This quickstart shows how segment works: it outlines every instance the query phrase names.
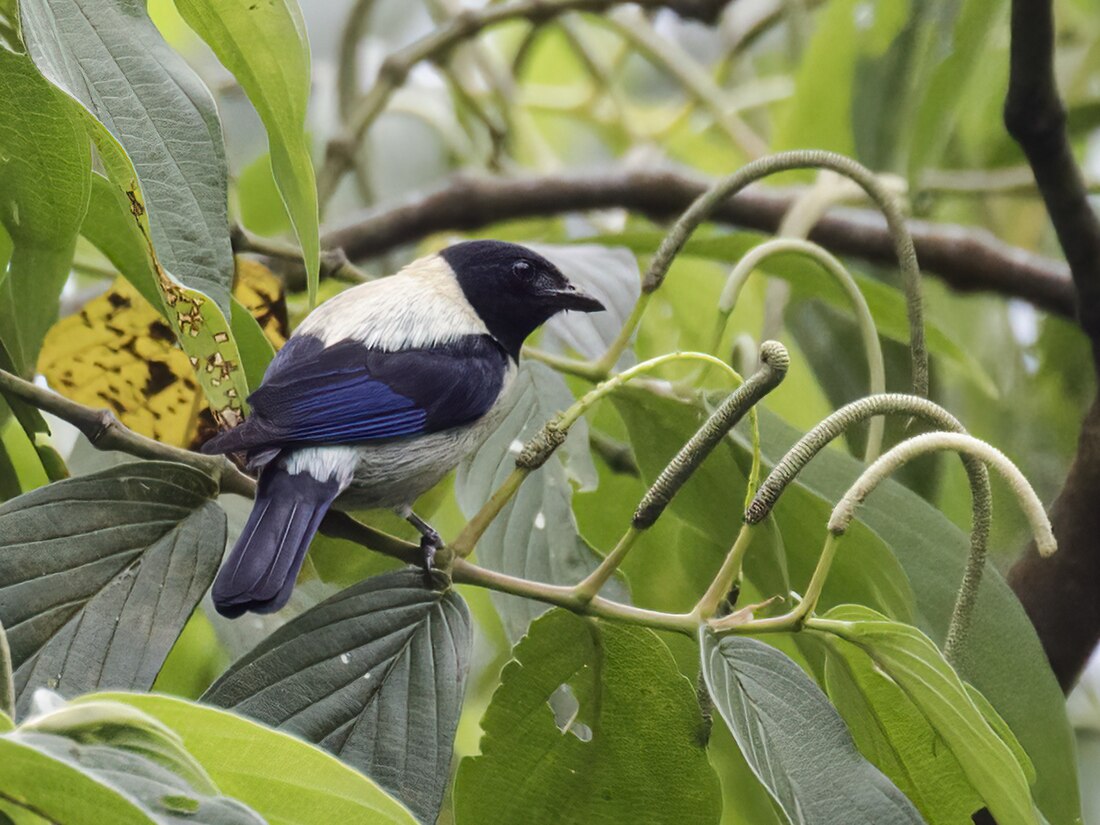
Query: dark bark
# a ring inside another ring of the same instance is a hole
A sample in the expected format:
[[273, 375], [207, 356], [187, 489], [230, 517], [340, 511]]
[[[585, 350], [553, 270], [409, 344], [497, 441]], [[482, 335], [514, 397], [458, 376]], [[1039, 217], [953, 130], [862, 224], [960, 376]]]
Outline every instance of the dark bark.
[[[658, 220], [675, 218], [710, 184], [709, 180], [673, 171], [631, 171], [577, 176], [554, 176], [520, 179], [458, 177], [442, 189], [391, 208], [370, 212], [326, 233], [321, 241], [326, 249], [342, 248], [351, 260], [370, 258], [441, 231], [475, 230], [508, 219], [551, 215], [595, 209], [625, 208]], [[990, 292], [1025, 300], [1046, 311], [1072, 318], [1075, 294], [1066, 265], [1008, 245], [979, 228], [913, 221], [909, 222], [922, 270], [939, 276], [954, 289], [964, 292]], [[888, 265], [896, 265], [894, 246], [881, 215], [867, 210], [838, 210], [818, 223], [810, 237], [836, 253]], [[734, 197], [717, 209], [712, 219], [720, 223], [774, 233], [794, 198], [793, 193], [757, 187]]]
[[[1065, 126], [1065, 110], [1058, 93], [1054, 71], [1054, 24], [1051, 0], [1012, 0], [1010, 79], [1004, 112], [1006, 127], [1027, 157], [1065, 256], [1078, 297], [1076, 314], [1093, 347], [1094, 371], [1100, 351], [1100, 224], [1089, 203], [1083, 177], [1074, 159]], [[1050, 512], [1059, 551], [1051, 558], [1041, 559], [1032, 543], [1010, 571], [1009, 581], [1036, 627], [1051, 664], [1064, 690], [1072, 688], [1100, 637], [1100, 445], [1100, 399], [1087, 412], [1069, 475]]]

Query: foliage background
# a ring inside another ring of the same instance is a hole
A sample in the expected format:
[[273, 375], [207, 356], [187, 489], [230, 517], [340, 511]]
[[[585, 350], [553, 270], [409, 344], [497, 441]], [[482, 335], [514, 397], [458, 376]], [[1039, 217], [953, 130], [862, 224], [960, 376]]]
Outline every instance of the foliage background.
[[[569, 16], [531, 42], [506, 111], [497, 111], [473, 49], [456, 52], [449, 73], [419, 65], [356, 151], [360, 180], [346, 177], [325, 210], [326, 227], [351, 225], [373, 204], [390, 204], [445, 185], [454, 171], [520, 174], [682, 167], [711, 176], [727, 175], [758, 149], [825, 148], [848, 154], [877, 170], [896, 173], [915, 218], [984, 228], [1016, 247], [1058, 256], [1058, 249], [1019, 150], [1001, 125], [1008, 61], [1008, 3], [1003, 0], [799, 0], [790, 3], [738, 0], [714, 29], [659, 11], [648, 28], [675, 60], [718, 80], [692, 100], [683, 83], [638, 54], [620, 54], [624, 33], [639, 31], [639, 19], [625, 10], [600, 18]], [[1053, 500], [1066, 477], [1080, 421], [1095, 391], [1088, 340], [1071, 320], [1005, 296], [958, 294], [934, 277], [924, 281], [934, 361], [933, 397], [958, 416], [973, 434], [998, 446], [1024, 471], [1045, 503]], [[842, 403], [866, 392], [866, 365], [848, 308], [793, 265], [783, 281], [752, 280], [739, 302], [720, 352], [731, 352], [738, 336], [781, 337], [792, 351], [792, 373], [765, 407], [802, 432]], [[366, 21], [356, 52], [355, 88], [367, 88], [386, 54], [431, 30], [450, 3], [303, 1], [313, 63], [307, 120], [316, 159], [343, 122], [340, 84], [349, 74], [344, 39], [350, 14]], [[224, 130], [230, 175], [230, 216], [254, 237], [294, 237], [269, 169], [265, 127], [241, 88], [167, 0], [150, 0], [154, 24], [214, 93]], [[94, 400], [104, 355], [126, 348], [117, 337], [100, 341], [107, 318], [140, 348], [156, 346], [155, 318], [130, 307], [102, 295], [114, 266], [82, 238], [63, 297], [63, 321], [50, 333], [38, 368], [55, 387], [70, 381]], [[700, 491], [643, 539], [625, 568], [636, 601], [672, 608], [707, 585], [703, 570], [725, 551], [738, 514], [714, 488], [714, 499]], [[710, 320], [732, 253], [749, 239], [714, 230], [677, 263], [636, 345], [640, 354], [710, 347]], [[1100, 17], [1092, 0], [1058, 1], [1058, 68], [1073, 140], [1089, 179], [1100, 179], [1098, 124]], [[251, 617], [229, 624], [204, 609], [192, 618], [155, 684], [157, 690], [193, 698], [281, 621], [276, 617]], [[486, 590], [460, 586], [476, 619], [474, 666], [455, 745], [458, 757], [478, 754], [482, 718], [518, 633], [501, 620]], [[621, 209], [508, 222], [462, 234], [562, 244], [593, 238], [647, 254], [661, 237], [656, 224]], [[571, 455], [570, 470], [580, 483], [572, 501], [581, 535], [596, 548], [611, 548], [645, 487], [639, 479]], [[301, 611], [343, 586], [398, 564], [339, 540], [320, 538], [291, 607]], [[134, 411], [126, 423], [184, 447], [195, 436], [197, 388], [183, 353], [166, 345], [143, 359], [168, 365], [181, 396], [155, 398], [156, 424]], [[897, 285], [897, 270], [856, 259], [852, 268], [864, 278], [886, 349], [888, 388], [903, 392], [909, 384], [901, 299], [876, 284]], [[725, 822], [767, 823], [777, 818], [719, 724], [712, 755], [724, 780]], [[970, 522], [968, 483], [957, 461], [937, 457], [908, 468], [903, 480], [966, 531]], [[1100, 768], [1100, 672], [1087, 674], [1070, 701], [1084, 779]], [[667, 420], [653, 432], [628, 393], [620, 403], [600, 407], [591, 426], [616, 438], [649, 443], [685, 428]], [[1005, 486], [994, 480], [993, 560], [1006, 569], [1031, 534]], [[46, 483], [43, 466], [30, 458], [17, 421], [8, 417], [0, 434], [12, 458], [5, 498]], [[52, 419], [55, 446], [75, 476], [103, 468], [120, 457], [94, 451]], [[276, 345], [286, 333], [271, 307], [280, 300], [266, 270], [257, 269], [250, 294], [239, 293]], [[461, 476], [431, 493], [425, 505], [441, 534], [454, 536], [463, 524]], [[383, 274], [458, 235], [444, 231], [358, 262], [368, 274]], [[309, 308], [299, 271], [272, 254], [262, 260], [300, 287], [284, 296], [291, 327]], [[526, 33], [517, 22], [497, 28], [478, 41], [483, 52], [511, 55]], [[119, 367], [123, 385], [148, 389], [159, 377], [130, 362]], [[233, 541], [250, 504], [236, 496], [221, 496]], [[678, 637], [666, 638], [684, 673], [694, 674], [695, 651]], [[1100, 822], [1100, 799], [1092, 782], [1081, 782], [1086, 821]], [[623, 282], [636, 274], [634, 258], [618, 256], [603, 266]], [[371, 523], [410, 538], [407, 526], [382, 516]], [[606, 88], [585, 61], [594, 58], [616, 81]], [[806, 187], [814, 176], [798, 173], [781, 179], [786, 187]], [[320, 283], [321, 298], [347, 286], [335, 277]], [[845, 446], [861, 456], [864, 435], [858, 432]], [[741, 123], [715, 119], [715, 111], [735, 112]], [[507, 142], [493, 133], [507, 116]], [[903, 434], [893, 421], [888, 441]], [[585, 383], [568, 380], [575, 395]]]

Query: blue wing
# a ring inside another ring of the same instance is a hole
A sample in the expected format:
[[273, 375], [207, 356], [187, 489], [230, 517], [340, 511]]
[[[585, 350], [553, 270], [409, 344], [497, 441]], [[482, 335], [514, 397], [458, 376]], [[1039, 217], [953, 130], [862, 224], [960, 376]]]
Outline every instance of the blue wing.
[[469, 335], [445, 346], [396, 352], [374, 351], [351, 339], [325, 347], [319, 339], [309, 336], [293, 337], [271, 363], [261, 386], [248, 398], [252, 411], [245, 423], [208, 441], [202, 449], [206, 452], [240, 452], [297, 444], [319, 443], [330, 444], [355, 443], [435, 432], [473, 421], [488, 412], [499, 395], [507, 367], [507, 354], [487, 335]]

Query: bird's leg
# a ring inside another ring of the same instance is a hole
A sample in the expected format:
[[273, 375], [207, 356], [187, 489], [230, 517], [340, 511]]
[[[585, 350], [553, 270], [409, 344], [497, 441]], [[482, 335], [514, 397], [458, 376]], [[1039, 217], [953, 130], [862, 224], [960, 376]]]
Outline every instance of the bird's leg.
[[432, 564], [436, 551], [443, 547], [443, 542], [437, 531], [412, 511], [411, 507], [406, 506], [399, 509], [398, 513], [417, 529], [421, 533], [420, 548], [422, 555], [422, 562], [427, 580], [431, 585], [431, 576]]

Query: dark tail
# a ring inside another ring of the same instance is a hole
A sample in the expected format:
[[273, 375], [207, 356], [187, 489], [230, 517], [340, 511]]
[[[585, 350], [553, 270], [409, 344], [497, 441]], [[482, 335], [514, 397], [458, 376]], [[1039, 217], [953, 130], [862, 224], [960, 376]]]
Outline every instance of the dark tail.
[[261, 474], [254, 506], [246, 525], [233, 549], [219, 571], [212, 588], [212, 598], [218, 613], [233, 619], [249, 611], [264, 613], [273, 612], [284, 606], [289, 599], [309, 545], [323, 517], [342, 488], [336, 480], [319, 481], [307, 472], [291, 475], [279, 466], [269, 466]]

